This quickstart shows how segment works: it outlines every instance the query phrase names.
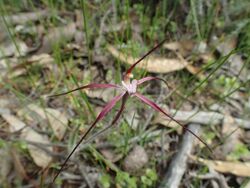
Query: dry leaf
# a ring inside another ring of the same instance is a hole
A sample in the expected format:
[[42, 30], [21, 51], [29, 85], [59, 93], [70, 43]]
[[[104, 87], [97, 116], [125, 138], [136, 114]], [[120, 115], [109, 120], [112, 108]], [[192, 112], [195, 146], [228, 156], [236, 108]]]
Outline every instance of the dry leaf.
[[[48, 144], [50, 143], [47, 137], [44, 136], [38, 133], [32, 129], [28, 127], [27, 128], [24, 122], [23, 122], [13, 115], [7, 114], [1, 114], [3, 118], [7, 121], [10, 126], [10, 131], [13, 132], [18, 131], [22, 129], [21, 138], [22, 139], [29, 141], [35, 142], [39, 144], [40, 143]], [[33, 145], [29, 144], [28, 145], [28, 149], [30, 154], [34, 161], [38, 166], [43, 168], [47, 167], [52, 160], [52, 157], [49, 155], [43, 150]], [[45, 147], [46, 149], [51, 151], [52, 153], [52, 147]]]
[[[188, 62], [184, 61], [184, 62], [180, 60], [176, 59], [171, 59], [160, 57], [156, 57], [150, 56], [142, 60], [137, 66], [137, 67], [146, 69], [147, 71], [155, 73], [167, 73], [183, 69], [184, 68], [188, 65]], [[123, 53], [118, 51], [117, 49], [110, 45], [107, 46], [107, 47], [111, 54], [115, 57], [119, 59], [123, 62], [127, 63], [131, 65], [136, 62], [137, 59], [138, 61], [138, 58], [134, 58], [131, 56], [126, 55]]]
[[27, 61], [32, 63], [37, 62], [42, 65], [49, 65], [55, 60], [48, 54], [42, 54], [38, 55], [35, 55], [29, 58]]
[[9, 109], [8, 108], [4, 108], [0, 107], [0, 115], [5, 114], [10, 114], [11, 113]]
[[227, 113], [224, 117], [222, 129], [222, 135], [226, 135], [224, 136], [231, 135], [227, 137], [226, 141], [222, 146], [222, 152], [226, 155], [233, 151], [238, 144], [242, 143], [240, 140], [241, 135], [242, 137], [242, 131], [236, 123], [234, 118], [228, 114]]
[[40, 65], [51, 70], [55, 73], [56, 73], [56, 70], [53, 70], [53, 65], [52, 62], [55, 60], [48, 54], [39, 54], [41, 55], [36, 55], [32, 56], [25, 61], [24, 60], [21, 64], [20, 61], [16, 58], [12, 58], [4, 59], [0, 60], [0, 74], [2, 77], [13, 78], [22, 75], [26, 73], [28, 69], [27, 68], [28, 65], [37, 64], [35, 65]]
[[7, 180], [8, 175], [11, 169], [12, 164], [11, 157], [9, 150], [6, 146], [0, 148], [0, 159], [1, 157], [0, 164], [1, 167], [0, 172], [0, 182], [2, 183]]
[[201, 69], [197, 67], [195, 67], [192, 65], [187, 65], [187, 70], [191, 73], [195, 75], [197, 74], [197, 75], [201, 77], [200, 79], [204, 78], [204, 74], [203, 76], [200, 71], [201, 71]]
[[[1, 44], [0, 47], [0, 59], [6, 57], [12, 56], [15, 55], [15, 57], [23, 56], [27, 54], [29, 50], [29, 49], [26, 44], [26, 43], [23, 42], [19, 40], [17, 40], [16, 39], [15, 44], [11, 42]], [[17, 48], [18, 46], [18, 50]]]
[[11, 102], [7, 99], [5, 98], [0, 98], [0, 108], [5, 108], [10, 105]]
[[170, 50], [174, 51], [178, 51], [181, 55], [185, 57], [187, 55], [191, 53], [195, 45], [194, 41], [190, 40], [182, 40], [184, 41], [179, 41], [166, 43], [162, 46]]
[[123, 156], [121, 153], [117, 154], [118, 153], [115, 153], [113, 149], [101, 149], [100, 151], [105, 158], [109, 160], [113, 163], [114, 163], [120, 160]]
[[46, 108], [47, 116], [54, 133], [56, 137], [60, 140], [62, 139], [66, 131], [68, 123], [68, 117], [67, 119], [66, 114], [62, 113], [59, 111], [55, 109], [50, 108]]
[[25, 170], [25, 168], [22, 163], [20, 157], [18, 153], [15, 149], [16, 148], [11, 148], [10, 152], [12, 157], [15, 168], [15, 170], [16, 170], [19, 177], [20, 178], [24, 179], [29, 180], [29, 178]]
[[7, 74], [8, 75], [9, 70], [10, 66], [14, 66], [18, 64], [19, 62], [19, 60], [15, 57], [11, 58], [7, 58], [1, 59], [0, 57], [0, 79], [4, 78]]
[[166, 118], [166, 116], [161, 115], [163, 114], [157, 113], [157, 115], [154, 119], [152, 123], [155, 124], [160, 124], [172, 129], [176, 129], [176, 130], [179, 135], [182, 134], [182, 127], [180, 127], [177, 123]]
[[22, 75], [26, 73], [28, 69], [27, 70], [27, 65], [35, 64], [39, 65], [38, 64], [51, 70], [53, 69], [52, 64], [53, 66], [52, 62], [55, 60], [48, 54], [42, 54], [38, 55], [35, 55], [31, 57], [24, 62], [20, 64], [20, 63], [15, 65], [12, 67], [10, 72], [6, 72], [5, 75], [9, 78], [13, 78]]
[[[215, 59], [214, 55], [210, 52], [208, 52], [208, 47], [207, 43], [201, 41], [200, 43], [195, 43], [194, 41], [190, 40], [182, 40], [184, 41], [179, 41], [167, 43], [166, 43], [162, 46], [176, 53], [178, 53], [183, 57], [185, 57], [192, 54], [193, 53], [197, 54], [199, 59], [200, 59], [204, 62], [207, 62], [212, 61]], [[187, 68], [190, 73], [195, 74], [196, 74], [200, 69], [189, 64]]]
[[219, 172], [224, 173], [228, 173], [233, 174], [237, 176], [250, 177], [250, 162], [233, 162], [214, 160], [208, 160], [194, 156], [190, 156], [191, 158], [192, 159], [208, 166]]
[[211, 53], [207, 52], [208, 50], [208, 45], [207, 43], [202, 41], [198, 43], [193, 42], [195, 41], [189, 40], [182, 40], [184, 41], [179, 41], [167, 43], [166, 43], [162, 46], [172, 51], [174, 51], [179, 53], [184, 57], [191, 54], [192, 53], [199, 54], [199, 57], [204, 60], [206, 61], [214, 59], [213, 55]]
[[[186, 67], [188, 71], [192, 74], [196, 75], [197, 76], [201, 79], [204, 79], [205, 76], [202, 74], [203, 73], [199, 71], [202, 69], [195, 67], [189, 63]], [[186, 61], [182, 55], [178, 52], [175, 52], [177, 56], [180, 60], [181, 61], [183, 62], [181, 63], [185, 63]]]
[[10, 114], [4, 113], [5, 114], [1, 114], [2, 118], [8, 123], [10, 127], [9, 126], [10, 132], [16, 132], [22, 130], [26, 125], [25, 123], [20, 120], [15, 116]]
[[[45, 151], [41, 149], [36, 146], [29, 144], [28, 145], [28, 149], [30, 154], [34, 161], [37, 166], [44, 168], [46, 168], [52, 160], [52, 157]], [[22, 131], [21, 138], [27, 141], [35, 142], [39, 144], [50, 144], [50, 143], [47, 137], [42, 135], [38, 133], [32, 129], [28, 127]], [[52, 147], [44, 146], [46, 149], [52, 152]]]
[[5, 19], [8, 24], [14, 24], [12, 25], [19, 24], [23, 24], [27, 22], [30, 22], [38, 20], [49, 15], [50, 14], [49, 11], [45, 10], [37, 10], [36, 12], [22, 13], [14, 15], [9, 16], [5, 16]]
[[49, 30], [47, 35], [45, 35], [43, 39], [42, 46], [37, 52], [37, 54], [48, 53], [49, 53], [52, 51], [53, 47], [54, 44], [59, 43], [62, 41], [68, 41], [72, 39], [73, 38], [76, 31], [76, 27], [75, 23], [73, 23], [66, 25], [66, 26], [54, 28]]
[[[62, 139], [64, 135], [67, 128], [68, 122], [68, 118], [67, 118], [65, 113], [62, 113], [58, 110], [50, 108], [44, 108], [44, 109], [34, 104], [30, 104], [24, 109], [19, 110], [18, 113], [19, 116], [23, 116], [28, 119], [31, 120], [37, 120], [37, 118], [41, 118], [43, 120], [48, 120], [51, 126], [56, 137], [60, 140]], [[34, 113], [39, 116], [40, 117], [35, 116], [34, 117]]]
[[[241, 70], [241, 72], [238, 76], [243, 80], [245, 80], [249, 78], [248, 76], [249, 74], [247, 70], [246, 66], [242, 69], [245, 63], [242, 58], [240, 54], [234, 53], [228, 59], [230, 71], [231, 71], [237, 75]], [[216, 47], [216, 49], [223, 55], [221, 56], [225, 56], [227, 55], [236, 48], [237, 42], [237, 38], [235, 37], [228, 37], [223, 40], [223, 41], [218, 39], [216, 36], [213, 36], [213, 42]]]

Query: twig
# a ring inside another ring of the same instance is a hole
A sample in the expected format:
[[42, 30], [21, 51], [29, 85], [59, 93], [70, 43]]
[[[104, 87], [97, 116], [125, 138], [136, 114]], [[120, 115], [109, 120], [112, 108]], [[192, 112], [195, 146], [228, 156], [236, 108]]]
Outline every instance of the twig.
[[209, 171], [209, 173], [200, 175], [195, 173], [190, 173], [191, 176], [196, 177], [200, 179], [213, 179], [217, 181], [218, 181], [219, 184], [221, 188], [229, 188], [229, 186], [227, 184], [226, 180], [224, 176], [220, 174], [210, 167], [209, 168], [210, 173]]
[[84, 165], [83, 166], [81, 162], [78, 164], [80, 164], [79, 167], [80, 172], [82, 175], [82, 176], [86, 182], [89, 188], [94, 188], [94, 187], [91, 181], [89, 180], [88, 175], [86, 171], [83, 169], [85, 168]]
[[[177, 111], [175, 109], [171, 109], [169, 114], [175, 114], [174, 119], [188, 123], [195, 123], [203, 125], [207, 125], [208, 124], [213, 125], [220, 124], [223, 120], [225, 116], [226, 115], [216, 112], [197, 111], [181, 111], [176, 112]], [[250, 129], [250, 121], [241, 119], [239, 118], [234, 118], [235, 123], [241, 127], [245, 129]], [[161, 116], [157, 116], [160, 120], [161, 118]], [[167, 109], [166, 105], [165, 104], [165, 109]], [[162, 119], [166, 119], [165, 117]], [[156, 120], [157, 122], [159, 121], [157, 120]]]
[[[175, 156], [171, 162], [167, 172], [164, 177], [162, 182], [160, 186], [160, 188], [174, 188], [179, 187], [182, 177], [186, 170], [188, 157], [191, 153], [194, 141], [195, 141], [195, 137], [190, 134], [187, 132], [186, 132], [183, 138], [183, 140], [179, 151], [176, 156]], [[200, 125], [198, 124], [190, 124], [188, 128], [192, 131], [197, 135], [199, 134], [200, 130]]]

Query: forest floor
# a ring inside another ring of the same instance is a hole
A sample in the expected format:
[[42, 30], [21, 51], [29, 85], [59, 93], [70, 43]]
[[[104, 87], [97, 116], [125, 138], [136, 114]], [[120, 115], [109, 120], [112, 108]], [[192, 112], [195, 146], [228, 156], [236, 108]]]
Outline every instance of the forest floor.
[[[221, 0], [159, 1], [150, 0], [144, 3], [140, 1], [128, 1], [103, 0], [71, 2], [66, 0], [54, 1], [2, 0], [0, 4], [0, 156], [0, 187], [102, 187], [106, 188], [113, 187], [121, 188], [182, 187], [250, 187], [250, 27], [250, 1]], [[139, 79], [146, 76], [156, 76], [166, 81], [167, 85], [159, 80], [153, 80], [138, 87], [137, 91], [157, 104], [172, 117], [174, 121], [131, 95], [127, 101], [124, 111], [116, 124], [106, 130], [119, 110], [120, 102], [98, 122], [70, 158], [57, 178], [53, 180], [68, 155], [93, 123], [107, 103], [120, 92], [111, 88], [78, 90], [62, 96], [49, 97], [90, 83], [105, 84], [109, 83], [120, 85], [125, 72], [136, 61], [164, 39], [164, 43], [138, 64], [133, 71], [132, 78]], [[186, 127], [180, 127], [179, 122]], [[191, 135], [190, 130], [197, 136]]]

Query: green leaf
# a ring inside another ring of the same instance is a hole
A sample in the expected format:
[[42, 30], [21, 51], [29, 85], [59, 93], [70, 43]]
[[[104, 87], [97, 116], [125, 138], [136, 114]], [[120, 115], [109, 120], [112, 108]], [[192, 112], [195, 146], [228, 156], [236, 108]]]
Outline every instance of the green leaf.
[[117, 183], [118, 187], [127, 188], [127, 187], [132, 188], [137, 188], [136, 179], [135, 177], [130, 177], [130, 175], [128, 173], [124, 172], [118, 172], [116, 178], [116, 185]]
[[238, 160], [243, 157], [246, 156], [250, 155], [250, 152], [247, 146], [241, 143], [238, 144], [237, 143], [235, 148], [234, 151], [229, 154], [228, 158], [232, 160]]
[[109, 175], [107, 174], [102, 174], [99, 181], [103, 188], [107, 188], [111, 187], [111, 179]]

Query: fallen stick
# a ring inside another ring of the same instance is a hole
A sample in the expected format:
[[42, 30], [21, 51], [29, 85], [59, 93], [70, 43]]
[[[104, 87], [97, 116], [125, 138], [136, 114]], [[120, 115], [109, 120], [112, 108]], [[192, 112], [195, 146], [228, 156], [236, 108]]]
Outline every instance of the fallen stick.
[[[160, 188], [174, 188], [179, 187], [182, 177], [184, 174], [186, 170], [188, 157], [191, 153], [194, 141], [195, 141], [195, 137], [189, 133], [187, 131], [184, 136], [179, 150], [177, 154], [173, 158], [173, 159], [170, 164], [168, 170], [163, 179], [162, 183], [160, 184]], [[188, 126], [189, 130], [193, 131], [196, 135], [199, 135], [200, 129], [200, 125], [198, 124], [191, 124]]]
[[[174, 118], [180, 121], [187, 123], [195, 123], [203, 125], [214, 125], [219, 124], [224, 120], [225, 116], [226, 115], [217, 112], [213, 112], [197, 111], [196, 110], [190, 111], [177, 111], [177, 114], [175, 109], [171, 109], [170, 112], [170, 114], [174, 115]], [[245, 129], [250, 129], [250, 120], [245, 120], [238, 118], [233, 118], [236, 124]], [[166, 117], [161, 115], [162, 114], [158, 114], [155, 119], [154, 122], [155, 123], [159, 123], [164, 124], [164, 125], [169, 123], [169, 121]], [[162, 109], [166, 109], [167, 111], [167, 107]]]

